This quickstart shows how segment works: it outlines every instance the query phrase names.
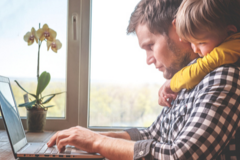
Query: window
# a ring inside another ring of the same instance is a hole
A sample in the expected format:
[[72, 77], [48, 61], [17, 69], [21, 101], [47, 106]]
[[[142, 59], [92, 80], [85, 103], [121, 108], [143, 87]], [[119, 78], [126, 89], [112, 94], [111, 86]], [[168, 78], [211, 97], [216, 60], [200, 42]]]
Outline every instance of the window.
[[[0, 75], [5, 76], [10, 78], [11, 83], [17, 104], [24, 103], [23, 96], [25, 94], [16, 84], [13, 80], [16, 80], [28, 91], [32, 93], [36, 93], [37, 77], [36, 79], [37, 71], [37, 58], [38, 46], [36, 43], [29, 46], [26, 43], [23, 38], [26, 33], [30, 31], [33, 26], [38, 31], [40, 22], [41, 27], [45, 24], [57, 32], [57, 38], [62, 42], [62, 47], [57, 54], [50, 50], [47, 52], [46, 42], [42, 42], [40, 53], [40, 73], [47, 70], [51, 75], [51, 80], [43, 95], [45, 95], [62, 91], [66, 91], [66, 93], [57, 96], [48, 104], [56, 106], [48, 109], [47, 117], [46, 130], [52, 130], [63, 129], [77, 124], [77, 115], [76, 111], [79, 110], [75, 106], [77, 99], [73, 96], [67, 99], [68, 95], [76, 92], [75, 88], [71, 87], [71, 85], [75, 79], [71, 78], [72, 74], [67, 72], [67, 69], [71, 71], [75, 64], [70, 64], [73, 58], [71, 54], [79, 51], [74, 48], [77, 44], [70, 40], [72, 37], [71, 32], [72, 24], [72, 20], [68, 15], [73, 15], [72, 11], [75, 13], [74, 6], [78, 6], [77, 13], [80, 9], [80, 1], [72, 1], [70, 6], [68, 0], [64, 0], [60, 1], [56, 0], [44, 0], [38, 1], [26, 0], [22, 1], [16, 0], [0, 1], [0, 11], [1, 9], [0, 20], [1, 24], [0, 29], [2, 32], [0, 39], [1, 56], [0, 61]], [[20, 115], [25, 128], [26, 114], [26, 108], [19, 108]], [[2, 129], [2, 123], [0, 123], [0, 129]]]
[[[38, 28], [38, 22], [42, 25], [46, 23], [58, 33], [57, 38], [62, 42], [63, 46], [56, 55], [51, 51], [47, 52], [45, 47], [41, 47], [41, 71], [45, 70], [50, 72], [52, 76], [52, 82], [60, 83], [58, 79], [65, 79], [58, 85], [57, 90], [67, 90], [66, 94], [56, 97], [60, 99], [60, 103], [65, 106], [62, 110], [56, 107], [48, 116], [46, 130], [58, 130], [78, 125], [89, 128], [94, 130], [98, 130], [134, 127], [145, 127], [150, 125], [154, 121], [161, 110], [161, 106], [158, 105], [158, 90], [164, 81], [161, 73], [152, 66], [146, 66], [145, 52], [139, 48], [137, 37], [134, 35], [126, 35], [126, 30], [131, 13], [139, 0], [124, 1], [98, 0], [48, 0], [36, 1], [26, 0], [22, 1], [14, 0], [0, 2], [0, 22], [5, 22], [0, 24], [0, 29], [6, 31], [0, 37], [0, 46], [2, 50], [1, 54], [4, 58], [0, 58], [0, 67], [9, 68], [9, 71], [0, 69], [0, 75], [10, 77], [12, 82], [18, 77], [22, 80], [28, 80], [22, 83], [23, 86], [30, 90], [29, 82], [36, 77], [37, 45], [31, 46], [27, 46], [23, 39], [24, 34], [33, 27]], [[23, 101], [21, 93], [18, 104]], [[48, 86], [50, 91], [56, 85]], [[40, 17], [47, 14], [45, 19]], [[24, 110], [20, 115], [25, 116]], [[25, 126], [25, 119], [23, 118], [23, 125]], [[4, 127], [0, 123], [0, 130]], [[16, 87], [13, 82], [12, 87]]]
[[[26, 94], [17, 85], [13, 80], [17, 80], [25, 89], [31, 93], [36, 93], [37, 79], [36, 77], [37, 73], [37, 66], [38, 44], [35, 42], [30, 46], [25, 42], [23, 38], [26, 33], [31, 31], [32, 26], [38, 31], [40, 22], [41, 27], [45, 24], [57, 32], [57, 39], [59, 39], [63, 45], [57, 54], [50, 50], [47, 52], [47, 46], [45, 41], [43, 41], [40, 50], [40, 74], [44, 71], [51, 73], [51, 80], [49, 85], [43, 93], [43, 95], [65, 91], [66, 91], [66, 66], [67, 32], [67, 0], [57, 2], [57, 7], [52, 7], [56, 5], [56, 1], [53, 0], [49, 1], [45, 0], [39, 1], [25, 0], [23, 1], [13, 0], [11, 1], [5, 1], [1, 6], [1, 23], [1, 29], [2, 33], [0, 38], [1, 44], [1, 50], [6, 51], [1, 53], [5, 57], [0, 60], [1, 75], [10, 78], [13, 91], [17, 104], [21, 104], [24, 103], [23, 95]], [[54, 107], [49, 109], [47, 116], [50, 117], [65, 117], [66, 96], [64, 93], [53, 98], [49, 105], [55, 105]], [[25, 118], [26, 114], [26, 109], [23, 107], [19, 108], [20, 116]]]
[[140, 49], [136, 35], [127, 35], [126, 32], [130, 17], [131, 14], [139, 0], [124, 1], [100, 0], [92, 0], [91, 9], [91, 20], [90, 57], [90, 62], [89, 113], [89, 127], [94, 128], [109, 127], [113, 128], [130, 127], [146, 127], [152, 124], [161, 111], [162, 107], [158, 105], [158, 91], [163, 82], [162, 74], [153, 67], [155, 66], [146, 66], [146, 55], [144, 50]]

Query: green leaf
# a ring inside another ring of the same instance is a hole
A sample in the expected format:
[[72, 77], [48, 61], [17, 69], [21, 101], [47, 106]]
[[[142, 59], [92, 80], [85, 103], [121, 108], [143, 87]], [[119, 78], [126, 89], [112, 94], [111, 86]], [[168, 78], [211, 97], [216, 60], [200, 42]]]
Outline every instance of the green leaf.
[[56, 93], [49, 94], [47, 95], [42, 97], [41, 99], [42, 99], [49, 96], [61, 94], [65, 92], [65, 91]]
[[36, 98], [37, 98], [37, 96], [31, 93], [30, 93], [27, 91], [15, 80], [15, 81], [20, 88], [25, 92], [31, 95]]
[[51, 101], [51, 99], [55, 97], [55, 96], [59, 94], [64, 93], [65, 92], [60, 92], [58, 93], [47, 95], [41, 98], [42, 99], [46, 97], [51, 96], [43, 102], [41, 103], [44, 104], [45, 104]]
[[66, 92], [64, 91], [62, 92], [55, 93], [47, 95], [46, 95], [41, 98], [42, 99], [49, 96], [56, 95]]
[[36, 100], [33, 100], [35, 101], [24, 103], [19, 105], [19, 107], [24, 107], [31, 108], [33, 104], [34, 105], [36, 102]]
[[44, 107], [45, 108], [49, 108], [54, 106], [55, 105], [52, 105]]
[[51, 99], [55, 97], [55, 95], [50, 96], [47, 100], [46, 99], [43, 103], [42, 101], [42, 104], [45, 104], [51, 101]]
[[50, 74], [48, 72], [44, 71], [40, 76], [38, 80], [38, 82], [36, 94], [37, 98], [37, 100], [39, 96], [47, 86], [49, 84], [50, 80]]

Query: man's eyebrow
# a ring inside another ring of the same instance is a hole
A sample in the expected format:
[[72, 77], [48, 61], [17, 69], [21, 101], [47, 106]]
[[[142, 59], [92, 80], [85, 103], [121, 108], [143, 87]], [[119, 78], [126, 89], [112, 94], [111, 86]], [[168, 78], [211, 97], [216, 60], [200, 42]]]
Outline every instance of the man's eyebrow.
[[145, 46], [149, 45], [151, 41], [150, 40], [146, 40], [144, 41], [140, 44], [141, 49], [142, 48], [146, 47]]

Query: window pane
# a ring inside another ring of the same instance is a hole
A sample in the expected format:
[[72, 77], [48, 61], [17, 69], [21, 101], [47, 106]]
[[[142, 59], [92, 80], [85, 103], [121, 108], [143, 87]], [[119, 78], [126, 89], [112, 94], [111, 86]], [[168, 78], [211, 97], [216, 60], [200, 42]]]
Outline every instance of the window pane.
[[[62, 91], [66, 91], [66, 58], [67, 24], [67, 0], [43, 0], [39, 1], [27, 0], [0, 0], [0, 21], [1, 23], [0, 28], [1, 32], [0, 39], [1, 56], [0, 61], [0, 75], [5, 76], [10, 78], [13, 90], [17, 104], [24, 103], [23, 95], [25, 94], [16, 84], [13, 80], [17, 80], [25, 89], [31, 93], [36, 93], [37, 79], [36, 77], [37, 73], [37, 66], [38, 44], [35, 42], [30, 46], [25, 42], [23, 38], [26, 33], [31, 31], [32, 26], [38, 31], [40, 22], [41, 27], [46, 24], [57, 33], [56, 39], [60, 40], [62, 44], [62, 48], [55, 53], [50, 48], [47, 52], [47, 42], [43, 40], [40, 50], [40, 74], [44, 71], [51, 73], [51, 80], [49, 84], [42, 94], [42, 96]], [[47, 116], [50, 117], [65, 117], [66, 95], [65, 93], [60, 95], [55, 96], [47, 105], [55, 105], [53, 108], [49, 108]], [[19, 108], [20, 116], [26, 116], [26, 108]]]
[[158, 105], [158, 90], [165, 81], [162, 75], [153, 65], [149, 66], [146, 65], [146, 52], [140, 49], [136, 35], [126, 35], [126, 31], [131, 13], [139, 1], [139, 0], [124, 1], [116, 0], [92, 0], [91, 43], [91, 67], [90, 90], [90, 115], [89, 126], [128, 127], [145, 127], [150, 125], [154, 121], [161, 111], [162, 107]]

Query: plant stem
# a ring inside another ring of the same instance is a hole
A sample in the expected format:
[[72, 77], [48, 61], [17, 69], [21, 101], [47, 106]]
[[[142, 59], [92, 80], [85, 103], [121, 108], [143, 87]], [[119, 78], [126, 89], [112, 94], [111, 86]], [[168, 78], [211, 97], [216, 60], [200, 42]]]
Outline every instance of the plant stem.
[[37, 81], [39, 78], [39, 67], [40, 55], [40, 51], [41, 43], [39, 39], [38, 48], [38, 57], [37, 70]]
[[[39, 79], [39, 67], [40, 63], [39, 65], [40, 61], [40, 52], [41, 42], [39, 38], [38, 40], [38, 55], [37, 68], [37, 82]], [[40, 28], [40, 22], [39, 24], [39, 30]]]

